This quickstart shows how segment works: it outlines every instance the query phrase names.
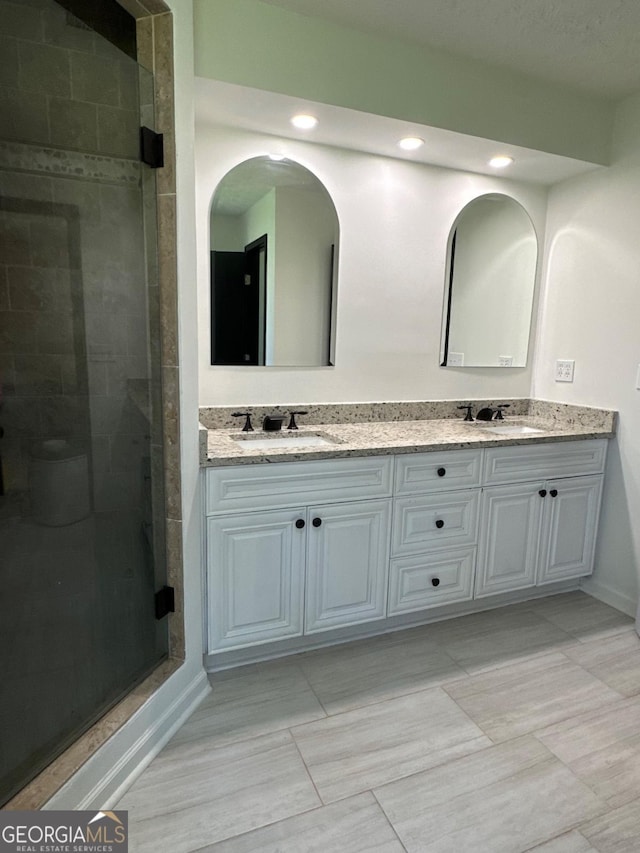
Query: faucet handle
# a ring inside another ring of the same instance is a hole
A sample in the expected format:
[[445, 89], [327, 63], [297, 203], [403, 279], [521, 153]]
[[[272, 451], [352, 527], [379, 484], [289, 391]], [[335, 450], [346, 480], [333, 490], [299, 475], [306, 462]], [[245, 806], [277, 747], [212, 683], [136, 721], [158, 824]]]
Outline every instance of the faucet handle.
[[460, 410], [467, 409], [466, 414], [464, 420], [465, 421], [472, 421], [474, 420], [472, 414], [472, 406], [470, 405], [461, 405], [457, 407]]
[[497, 412], [495, 416], [495, 420], [504, 420], [502, 412], [503, 409], [508, 408], [509, 408], [511, 404], [500, 404], [496, 406], [496, 408]]
[[298, 428], [295, 418], [296, 415], [304, 415], [308, 414], [308, 411], [299, 410], [301, 411], [290, 411], [290, 420], [287, 429], [290, 430], [297, 430]]
[[239, 417], [245, 417], [245, 423], [241, 431], [255, 431], [251, 423], [250, 412], [235, 412], [231, 414], [233, 418]]

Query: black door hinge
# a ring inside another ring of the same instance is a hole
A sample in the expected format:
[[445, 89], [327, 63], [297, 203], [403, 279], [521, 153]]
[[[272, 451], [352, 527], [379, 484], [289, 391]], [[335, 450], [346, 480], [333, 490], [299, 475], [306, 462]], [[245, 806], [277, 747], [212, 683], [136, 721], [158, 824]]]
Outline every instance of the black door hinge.
[[169, 586], [165, 586], [155, 593], [155, 617], [158, 621], [170, 613], [175, 612], [175, 599], [174, 588]]
[[140, 157], [141, 161], [153, 168], [160, 168], [164, 166], [164, 151], [163, 134], [157, 133], [145, 126], [140, 128]]

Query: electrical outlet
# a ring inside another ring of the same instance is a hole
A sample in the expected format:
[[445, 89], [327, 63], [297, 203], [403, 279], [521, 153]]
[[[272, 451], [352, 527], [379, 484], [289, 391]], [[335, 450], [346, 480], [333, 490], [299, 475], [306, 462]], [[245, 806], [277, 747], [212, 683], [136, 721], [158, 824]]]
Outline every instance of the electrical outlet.
[[574, 374], [575, 360], [557, 360], [556, 364], [555, 381], [560, 382], [574, 382]]
[[464, 353], [459, 352], [455, 352], [449, 351], [447, 358], [447, 366], [454, 367], [460, 367], [464, 366]]
[[498, 366], [503, 367], [513, 367], [513, 356], [500, 355], [499, 357]]

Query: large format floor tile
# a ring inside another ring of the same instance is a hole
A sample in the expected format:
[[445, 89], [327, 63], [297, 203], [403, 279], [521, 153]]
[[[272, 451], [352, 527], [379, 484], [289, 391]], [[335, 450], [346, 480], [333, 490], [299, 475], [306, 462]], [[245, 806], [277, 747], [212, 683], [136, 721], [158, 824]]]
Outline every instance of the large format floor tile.
[[636, 800], [620, 808], [607, 813], [595, 819], [580, 827], [580, 832], [586, 837], [599, 853], [638, 853], [640, 849], [640, 801]]
[[171, 741], [169, 748], [204, 737], [214, 738], [217, 746], [284, 729], [324, 717], [325, 713], [298, 666], [294, 662], [278, 660], [239, 668], [210, 675], [213, 691]]
[[298, 663], [328, 714], [334, 714], [435, 686], [466, 674], [439, 646], [428, 640], [428, 627], [412, 631], [393, 634], [378, 638], [307, 653], [298, 657]]
[[529, 853], [589, 853], [596, 850], [582, 834], [575, 830], [530, 849]]
[[521, 853], [602, 813], [605, 807], [599, 799], [535, 739], [527, 737], [481, 751], [425, 772], [395, 782], [373, 791], [405, 847], [408, 853], [481, 853]]
[[614, 808], [640, 797], [640, 697], [623, 699], [616, 703], [565, 721], [535, 734], [541, 741], [583, 781], [591, 787], [597, 795], [606, 800], [610, 807]]
[[640, 638], [632, 628], [615, 635], [586, 642], [580, 642], [563, 649], [563, 653], [611, 687], [623, 695], [632, 696], [640, 694]]
[[544, 618], [525, 609], [507, 609], [497, 618], [496, 611], [487, 611], [437, 623], [429, 626], [431, 638], [438, 643], [456, 663], [470, 673], [479, 672], [511, 664], [530, 657], [554, 651], [566, 643], [572, 642], [573, 638], [561, 629], [552, 625]]
[[485, 747], [490, 742], [449, 697], [439, 688], [383, 702], [295, 728], [292, 732], [311, 776], [324, 802], [331, 802]]
[[564, 631], [581, 640], [586, 640], [605, 637], [633, 627], [633, 618], [582, 592], [577, 591], [538, 599], [530, 603], [531, 609]]
[[220, 748], [208, 748], [205, 739], [160, 754], [120, 802], [118, 807], [130, 811], [130, 850], [135, 851], [170, 851], [174, 853], [186, 853], [217, 841], [317, 807], [320, 801], [289, 732], [280, 732]]
[[556, 653], [532, 659], [515, 665], [494, 670], [449, 684], [443, 688], [493, 741], [501, 742], [620, 700], [621, 696], [560, 653]]
[[367, 793], [293, 817], [229, 840], [205, 848], [198, 853], [403, 853], [404, 849], [371, 792]]

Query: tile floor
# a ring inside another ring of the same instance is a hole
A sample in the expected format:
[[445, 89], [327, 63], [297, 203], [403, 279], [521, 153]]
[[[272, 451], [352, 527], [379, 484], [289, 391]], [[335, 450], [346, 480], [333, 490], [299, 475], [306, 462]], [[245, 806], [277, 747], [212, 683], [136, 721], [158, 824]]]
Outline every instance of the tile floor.
[[131, 853], [386, 853], [428, 851], [435, 853], [589, 853], [638, 853], [640, 849], [640, 643], [630, 618], [579, 591], [212, 675], [213, 692], [117, 805], [129, 811]]

